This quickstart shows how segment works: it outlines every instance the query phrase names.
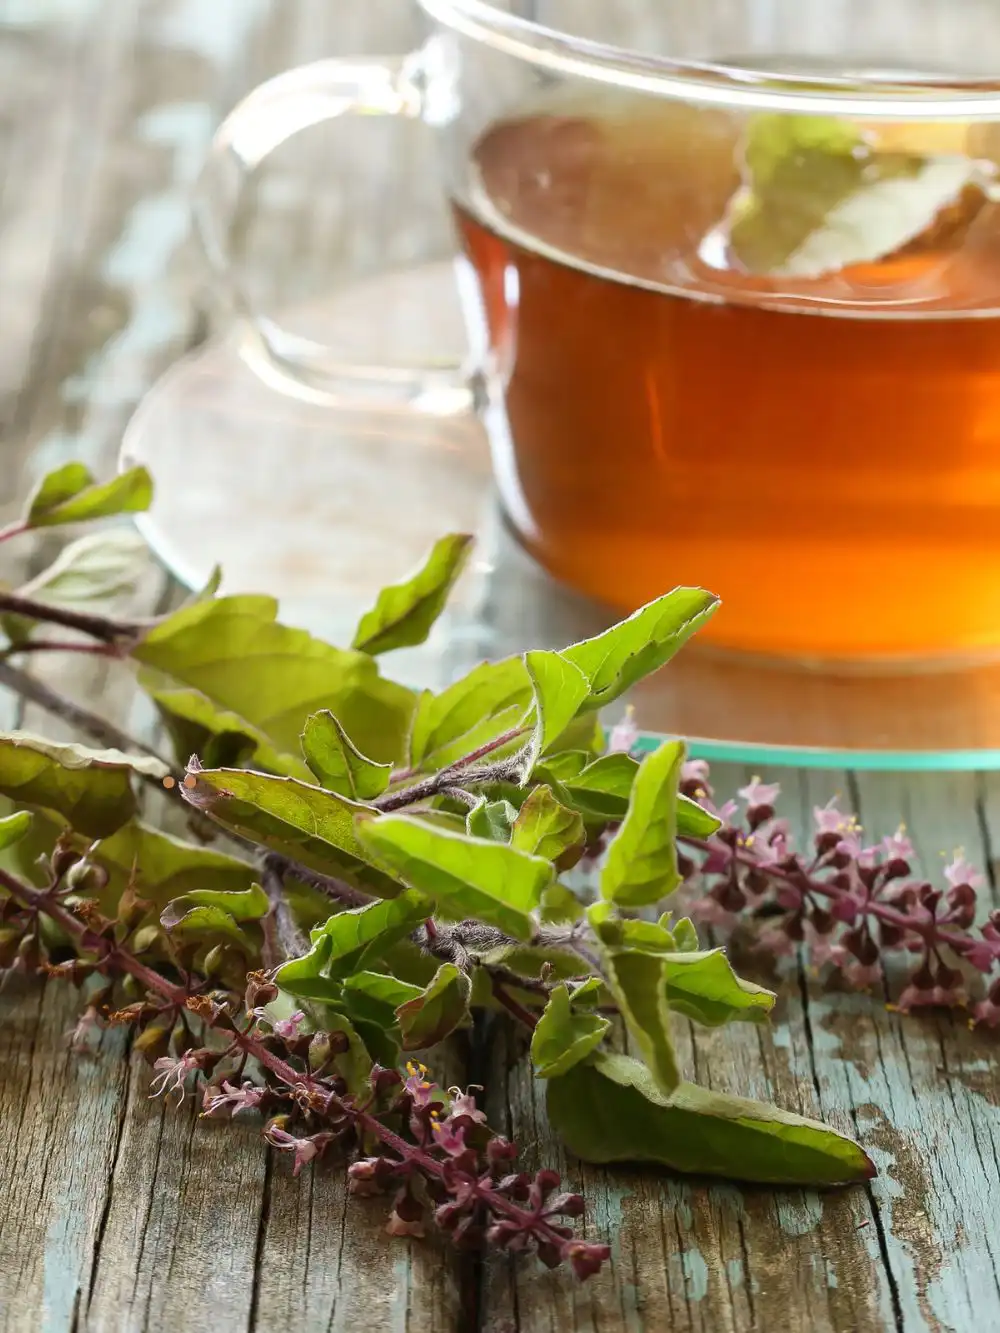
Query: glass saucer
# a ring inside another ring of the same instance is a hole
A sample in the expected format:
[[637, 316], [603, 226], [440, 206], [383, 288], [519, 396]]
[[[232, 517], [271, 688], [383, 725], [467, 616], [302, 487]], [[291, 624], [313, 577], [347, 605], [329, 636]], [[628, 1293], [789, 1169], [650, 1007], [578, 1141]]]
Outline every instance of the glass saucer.
[[[152, 390], [130, 423], [122, 449], [122, 465], [147, 464], [156, 479], [156, 503], [138, 525], [164, 565], [190, 589], [204, 585], [216, 563], [224, 569], [223, 592], [268, 592], [280, 599], [283, 618], [336, 642], [348, 642], [357, 619], [383, 585], [405, 575], [445, 531], [472, 531], [478, 538], [476, 555], [427, 645], [387, 656], [385, 671], [414, 686], [439, 688], [483, 658], [494, 659], [532, 647], [557, 647], [597, 632], [614, 617], [556, 583], [516, 544], [498, 513], [492, 490], [488, 448], [481, 425], [457, 398], [445, 415], [393, 402], [377, 408], [333, 407], [280, 392], [252, 371], [238, 335], [207, 345], [174, 366]], [[900, 673], [806, 667], [723, 654], [694, 642], [668, 667], [633, 693], [637, 724], [653, 744], [660, 735], [685, 735], [694, 753], [709, 759], [809, 767], [915, 770], [1000, 769], [1000, 663]], [[319, 335], [342, 319], [345, 300], [355, 315], [366, 304], [351, 293], [306, 311], [304, 321]], [[442, 307], [451, 322], [455, 302], [447, 266], [442, 266]], [[379, 319], [394, 294], [383, 286], [378, 295]]]

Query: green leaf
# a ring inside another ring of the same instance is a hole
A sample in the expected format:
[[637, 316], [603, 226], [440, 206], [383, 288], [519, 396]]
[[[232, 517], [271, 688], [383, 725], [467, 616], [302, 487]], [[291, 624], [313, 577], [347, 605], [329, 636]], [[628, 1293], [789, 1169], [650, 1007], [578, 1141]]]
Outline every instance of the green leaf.
[[28, 832], [32, 823], [32, 815], [25, 811], [19, 811], [0, 819], [0, 851], [5, 850], [20, 841]]
[[186, 801], [229, 831], [318, 871], [339, 876], [363, 890], [394, 897], [399, 885], [369, 864], [369, 857], [355, 834], [355, 817], [371, 808], [329, 791], [293, 779], [237, 769], [191, 770], [196, 781], [193, 787], [182, 784], [179, 790]]
[[[50, 566], [17, 590], [19, 595], [59, 608], [93, 608], [135, 588], [148, 565], [149, 548], [143, 538], [131, 528], [113, 528], [106, 531], [93, 532], [66, 546]], [[21, 616], [5, 615], [2, 619], [3, 628], [12, 642], [23, 642], [30, 634], [36, 622]]]
[[499, 843], [510, 843], [512, 828], [518, 816], [518, 812], [507, 799], [491, 802], [483, 798], [469, 812], [467, 819], [467, 830], [470, 835]]
[[161, 915], [161, 923], [175, 936], [217, 938], [236, 945], [245, 953], [251, 952], [252, 946], [236, 921], [228, 912], [214, 906], [196, 906], [179, 916], [174, 916], [169, 908]]
[[329, 938], [330, 946], [326, 959], [332, 972], [339, 975], [370, 967], [373, 962], [381, 958], [390, 947], [407, 936], [429, 915], [431, 904], [414, 891], [403, 891], [395, 898], [374, 903], [334, 915], [317, 931]]
[[131, 654], [138, 660], [201, 692], [220, 709], [229, 710], [265, 736], [281, 754], [298, 757], [301, 730], [307, 717], [326, 708], [335, 714], [361, 751], [379, 763], [401, 762], [415, 701], [411, 690], [380, 677], [376, 663], [364, 654], [340, 650], [276, 620], [277, 604], [271, 597], [237, 596], [214, 599], [181, 609], [151, 629]]
[[326, 973], [332, 949], [332, 941], [328, 935], [319, 933], [313, 941], [310, 950], [303, 956], [288, 961], [278, 968], [274, 975], [275, 984], [282, 990], [301, 998], [325, 1000], [339, 997], [340, 985], [330, 980]]
[[535, 728], [526, 757], [522, 782], [527, 781], [540, 756], [559, 740], [590, 694], [590, 681], [580, 668], [556, 652], [536, 650], [525, 653], [524, 660], [527, 672], [532, 684], [535, 715]]
[[676, 808], [677, 790], [686, 749], [682, 742], [669, 742], [645, 757], [636, 776], [626, 817], [609, 847], [601, 877], [601, 893], [606, 900], [630, 907], [638, 907], [656, 902], [676, 889], [680, 881], [677, 863], [676, 841], [677, 833]]
[[627, 919], [616, 916], [610, 904], [600, 900], [588, 909], [587, 916], [597, 938], [608, 948], [622, 948], [659, 955], [669, 954], [677, 950], [674, 936], [663, 917], [656, 923], [639, 919]]
[[548, 1003], [533, 1033], [531, 1045], [531, 1057], [536, 1076], [547, 1079], [562, 1075], [593, 1052], [611, 1027], [610, 1021], [590, 1012], [574, 1012], [566, 985], [559, 984], [551, 991]]
[[675, 950], [679, 952], [690, 952], [699, 950], [700, 944], [695, 926], [689, 918], [682, 918], [670, 927], [674, 942]]
[[360, 1030], [343, 1014], [325, 1010], [323, 1028], [332, 1034], [341, 1032], [347, 1038], [348, 1050], [336, 1056], [334, 1062], [337, 1070], [347, 1083], [349, 1093], [356, 1098], [366, 1095], [370, 1090], [370, 1079], [372, 1060]]
[[149, 473], [142, 467], [131, 469], [102, 484], [97, 484], [87, 468], [78, 461], [61, 467], [45, 477], [30, 496], [25, 513], [25, 523], [32, 529], [92, 520], [117, 514], [140, 512], [148, 509], [152, 499], [153, 487]]
[[257, 883], [243, 890], [233, 891], [220, 891], [202, 888], [193, 890], [170, 902], [161, 914], [161, 922], [168, 929], [173, 929], [190, 909], [198, 907], [213, 908], [223, 912], [234, 922], [258, 921], [267, 915], [270, 904], [266, 893]]
[[[568, 783], [595, 761], [590, 754], [582, 750], [567, 750], [543, 758], [543, 769], [536, 772], [536, 776], [564, 783]], [[632, 761], [636, 768], [638, 762]], [[625, 799], [627, 804], [627, 794]]]
[[[521, 725], [532, 699], [531, 685], [523, 659], [511, 658], [495, 663], [483, 663], [437, 695], [425, 690], [418, 700], [410, 740], [410, 764], [415, 769], [436, 771]], [[524, 744], [520, 742], [511, 742], [511, 749]]]
[[186, 842], [150, 827], [137, 820], [131, 820], [110, 836], [94, 844], [87, 857], [109, 873], [109, 883], [98, 897], [104, 910], [111, 910], [134, 874], [139, 895], [161, 909], [180, 896], [207, 892], [217, 894], [220, 900], [250, 890], [256, 871], [249, 864], [215, 850]]
[[551, 864], [505, 845], [436, 828], [404, 814], [359, 821], [358, 837], [380, 859], [414, 887], [437, 903], [439, 910], [455, 921], [471, 916], [495, 926], [518, 939], [529, 940], [535, 928], [530, 914], [538, 907], [542, 893], [554, 877]]
[[255, 767], [280, 775], [312, 781], [311, 770], [298, 756], [281, 753], [273, 746], [265, 734], [235, 713], [220, 708], [197, 689], [163, 689], [157, 685], [154, 673], [140, 672], [140, 683], [154, 703], [171, 739], [179, 763], [186, 764], [191, 754], [197, 754], [205, 767], [240, 767], [253, 761]]
[[763, 1103], [718, 1093], [684, 1082], [667, 1098], [641, 1063], [626, 1056], [602, 1052], [548, 1083], [547, 1102], [549, 1121], [573, 1154], [589, 1162], [650, 1162], [683, 1172], [717, 1175], [736, 1180], [788, 1186], [827, 1186], [865, 1180], [876, 1175], [875, 1167], [859, 1145], [822, 1124]]
[[0, 734], [0, 792], [21, 804], [53, 811], [62, 816], [81, 834], [97, 838], [111, 834], [135, 815], [136, 803], [131, 784], [132, 775], [137, 773], [160, 778], [167, 776], [169, 770], [156, 759], [146, 756], [129, 756], [115, 750], [98, 751], [71, 744], [56, 744], [25, 732]]
[[446, 1037], [467, 1017], [471, 985], [470, 978], [451, 963], [443, 963], [428, 986], [419, 996], [400, 1005], [395, 1012], [403, 1035], [403, 1051], [419, 1050], [435, 1045]]
[[678, 836], [701, 838], [708, 838], [722, 827], [721, 821], [696, 802], [683, 794], [678, 794], [676, 813]]
[[570, 924], [580, 919], [583, 914], [583, 906], [579, 898], [564, 884], [557, 880], [547, 888], [543, 894], [540, 910], [540, 919], [547, 924]]
[[422, 988], [389, 975], [368, 971], [360, 971], [344, 978], [342, 984], [345, 991], [352, 991], [375, 1000], [393, 1010], [423, 995]]
[[971, 223], [986, 200], [986, 190], [995, 172], [982, 163], [960, 154], [924, 155], [878, 149], [877, 137], [836, 118], [763, 113], [750, 119], [745, 154], [745, 184], [729, 206], [726, 223], [730, 253], [742, 268], [750, 273], [810, 279], [837, 272], [856, 264], [876, 262], [906, 247], [931, 231], [945, 211], [962, 205], [957, 223]]
[[462, 571], [474, 540], [468, 534], [451, 534], [442, 538], [436, 543], [423, 566], [405, 582], [385, 588], [379, 595], [374, 608], [361, 619], [352, 644], [353, 649], [375, 656], [390, 650], [422, 644], [444, 608], [451, 590]]
[[561, 655], [580, 668], [590, 681], [590, 696], [587, 707], [597, 709], [611, 703], [633, 685], [665, 664], [707, 620], [718, 606], [718, 598], [702, 589], [678, 588], [638, 610], [631, 616], [600, 635], [564, 649]]
[[703, 1025], [713, 1027], [721, 1026], [731, 1021], [765, 1021], [774, 1006], [776, 998], [773, 992], [738, 977], [733, 970], [723, 949], [676, 952], [665, 957], [667, 1001], [670, 1008]]
[[628, 1029], [656, 1083], [666, 1093], [671, 1093], [680, 1083], [680, 1074], [670, 1032], [670, 1013], [667, 998], [667, 966], [662, 957], [630, 950], [608, 950], [604, 954], [606, 980]]
[[560, 869], [567, 869], [576, 863], [585, 845], [586, 837], [583, 820], [579, 813], [568, 809], [557, 800], [548, 786], [542, 785], [534, 788], [515, 817], [510, 844], [517, 849], [550, 861]]
[[310, 769], [321, 786], [355, 800], [368, 801], [380, 796], [388, 787], [392, 769], [392, 764], [377, 764], [360, 753], [334, 715], [327, 709], [307, 718], [301, 740], [302, 750]]
[[[639, 763], [626, 753], [614, 753], [603, 756], [591, 763], [578, 773], [565, 779], [564, 784], [575, 805], [586, 818], [604, 820], [621, 820], [626, 814], [634, 782], [639, 770]], [[539, 777], [548, 777], [551, 770], [547, 764], [537, 773]]]

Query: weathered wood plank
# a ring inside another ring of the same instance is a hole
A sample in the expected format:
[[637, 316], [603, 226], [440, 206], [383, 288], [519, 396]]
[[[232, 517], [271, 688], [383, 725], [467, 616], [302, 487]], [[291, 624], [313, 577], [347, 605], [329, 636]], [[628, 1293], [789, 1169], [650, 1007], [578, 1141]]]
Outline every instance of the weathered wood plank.
[[[988, 1310], [1000, 1319], [997, 1254], [989, 1200], [996, 1195], [1000, 1088], [993, 1037], [970, 1033], [961, 1016], [903, 1017], [886, 1011], [885, 997], [838, 993], [796, 966], [783, 972], [776, 1020], [770, 1030], [743, 1026], [697, 1035], [684, 1049], [691, 1074], [715, 1088], [774, 1100], [858, 1135], [882, 1172], [870, 1188], [836, 1192], [770, 1191], [675, 1179], [651, 1172], [607, 1171], [570, 1163], [567, 1176], [588, 1199], [588, 1234], [611, 1238], [616, 1263], [580, 1293], [563, 1274], [542, 1275], [493, 1258], [486, 1263], [483, 1293], [484, 1327], [492, 1331], [557, 1327], [699, 1330], [799, 1327], [820, 1330], [963, 1330], [975, 1328]], [[856, 783], [848, 774], [784, 775], [786, 808], [800, 828], [808, 826], [810, 808], [839, 790], [858, 805], [873, 835], [892, 830], [904, 815], [926, 864], [940, 871], [940, 852], [963, 842], [971, 859], [982, 861], [982, 792], [976, 778], [870, 776]], [[485, 1061], [494, 1078], [490, 1113], [540, 1157], [562, 1169], [562, 1155], [552, 1149], [537, 1088], [510, 1051], [516, 1035], [495, 1031]], [[740, 774], [720, 766], [714, 778], [721, 791], [738, 784]]]
[[[0, 14], [0, 67], [11, 75], [0, 85], [0, 137], [6, 192], [0, 214], [0, 285], [11, 346], [0, 379], [7, 465], [0, 477], [0, 503], [8, 508], [30, 478], [73, 456], [107, 472], [131, 409], [157, 375], [198, 332], [203, 271], [186, 239], [190, 187], [218, 118], [252, 85], [289, 64], [339, 50], [407, 48], [414, 36], [409, 6], [381, 4], [347, 24], [310, 0], [222, 0], [209, 7], [186, 0], [39, 0], [39, 6]], [[55, 985], [19, 988], [0, 998], [5, 1017], [0, 1038], [0, 1107], [18, 1132], [0, 1137], [4, 1207], [0, 1212], [0, 1328], [151, 1330], [175, 1322], [191, 1328], [448, 1328], [460, 1325], [461, 1265], [431, 1245], [393, 1243], [383, 1232], [384, 1208], [347, 1201], [342, 1171], [333, 1163], [294, 1182], [285, 1161], [267, 1150], [253, 1121], [232, 1131], [197, 1120], [190, 1102], [176, 1114], [149, 1098], [146, 1067], [129, 1064], [122, 1034], [107, 1034], [94, 1057], [71, 1056], [62, 1036], [75, 1017], [75, 996]], [[75, 659], [38, 666], [47, 679], [123, 723], [137, 710], [125, 669]], [[44, 554], [22, 544], [3, 553], [5, 578], [37, 566]], [[4, 698], [2, 719], [61, 735], [52, 719], [15, 713]], [[307, 244], [321, 251], [316, 233], [296, 249], [296, 264], [308, 271]], [[287, 249], [279, 215], [263, 243]], [[320, 195], [309, 180], [298, 182], [301, 201]]]

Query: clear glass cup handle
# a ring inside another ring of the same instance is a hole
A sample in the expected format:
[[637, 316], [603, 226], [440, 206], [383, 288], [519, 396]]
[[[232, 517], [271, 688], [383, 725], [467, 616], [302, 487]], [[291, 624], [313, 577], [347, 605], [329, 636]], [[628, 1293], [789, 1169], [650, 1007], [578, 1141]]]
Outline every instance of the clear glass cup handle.
[[255, 370], [279, 389], [314, 402], [357, 406], [400, 407], [447, 413], [466, 410], [471, 400], [467, 374], [463, 364], [357, 364], [340, 361], [330, 348], [285, 329], [257, 310], [237, 260], [235, 241], [248, 188], [262, 162], [294, 135], [322, 122], [349, 115], [421, 118], [424, 104], [423, 52], [406, 56], [368, 59], [327, 59], [286, 72], [257, 87], [231, 113], [217, 131], [195, 193], [194, 224], [214, 274], [244, 322], [250, 341], [244, 347]]

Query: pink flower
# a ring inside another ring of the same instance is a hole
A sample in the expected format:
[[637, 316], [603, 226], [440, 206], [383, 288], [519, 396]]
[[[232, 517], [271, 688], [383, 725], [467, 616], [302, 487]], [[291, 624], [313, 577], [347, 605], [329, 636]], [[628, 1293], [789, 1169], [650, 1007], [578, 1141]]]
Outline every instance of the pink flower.
[[239, 1089], [224, 1079], [221, 1093], [217, 1087], [209, 1086], [205, 1088], [203, 1099], [203, 1115], [208, 1116], [219, 1115], [228, 1108], [234, 1116], [242, 1110], [248, 1110], [257, 1108], [265, 1096], [265, 1089], [247, 1081]]
[[780, 783], [765, 783], [756, 775], [747, 786], [739, 789], [738, 794], [750, 808], [768, 806], [773, 808], [781, 790]]
[[710, 769], [707, 761], [701, 759], [687, 760], [682, 766], [681, 775], [681, 783], [698, 783], [709, 795], [711, 790], [709, 785]]
[[483, 1124], [487, 1122], [486, 1114], [478, 1108], [475, 1098], [470, 1092], [454, 1087], [448, 1089], [451, 1100], [451, 1113], [454, 1118], [465, 1116], [477, 1123]]
[[273, 1023], [273, 1032], [285, 1041], [295, 1040], [300, 1034], [300, 1028], [305, 1019], [304, 1011], [296, 1011], [288, 1018], [279, 1020]]
[[322, 1147], [312, 1138], [298, 1138], [277, 1126], [273, 1125], [264, 1132], [264, 1138], [274, 1147], [283, 1151], [291, 1151], [294, 1155], [293, 1176], [297, 1177], [304, 1166], [317, 1157]]
[[691, 903], [689, 908], [690, 916], [696, 921], [704, 925], [728, 928], [737, 920], [736, 915], [724, 907], [710, 894]]
[[970, 1025], [982, 1023], [991, 1028], [1000, 1027], [1000, 1004], [988, 998], [976, 1004], [973, 1009], [973, 1018]]
[[78, 1020], [74, 1027], [66, 1032], [65, 1036], [71, 1049], [78, 1053], [89, 1050], [91, 1045], [91, 1039], [101, 1034], [101, 1024], [97, 1010], [92, 1007], [88, 1007]]
[[881, 846], [882, 850], [887, 861], [898, 860], [909, 862], [915, 858], [915, 850], [911, 840], [906, 834], [902, 824], [894, 834], [884, 837]]
[[855, 821], [837, 808], [835, 797], [827, 805], [820, 807], [814, 807], [813, 813], [816, 832], [820, 836], [830, 833], [847, 834], [855, 825]]
[[984, 883], [984, 878], [971, 863], [966, 860], [963, 853], [959, 851], [955, 855], [954, 859], [944, 868], [944, 876], [950, 886], [968, 885], [974, 889], [980, 888]]
[[607, 749], [609, 753], [630, 753], [639, 737], [639, 731], [634, 721], [634, 708], [630, 705], [627, 709], [624, 717], [610, 732]]
[[450, 1156], [455, 1157], [459, 1156], [466, 1150], [464, 1126], [455, 1127], [451, 1122], [451, 1118], [441, 1121], [432, 1117], [431, 1126], [435, 1141], [440, 1148]]
[[844, 976], [851, 985], [859, 989], [867, 989], [877, 985], [881, 982], [882, 976], [881, 970], [878, 964], [865, 965], [853, 960], [841, 969]]
[[922, 988], [912, 984], [904, 989], [895, 1007], [901, 1012], [905, 1014], [918, 1007], [961, 1007], [967, 1000], [959, 987], [946, 987], [938, 985], [928, 988]]
[[995, 963], [1000, 960], [1000, 931], [994, 924], [990, 923], [983, 927], [981, 932], [983, 937], [981, 941], [975, 941], [963, 956], [970, 965], [984, 973], [988, 973], [992, 970]]
[[424, 1224], [419, 1220], [409, 1221], [401, 1217], [394, 1209], [385, 1226], [386, 1233], [394, 1237], [410, 1237], [423, 1238], [425, 1234]]
[[762, 931], [758, 939], [759, 946], [768, 953], [776, 957], [785, 957], [792, 956], [796, 950], [796, 944], [784, 929], [775, 927]]
[[179, 1092], [178, 1105], [184, 1100], [186, 1093], [184, 1085], [189, 1074], [200, 1069], [199, 1059], [193, 1053], [187, 1052], [179, 1058], [164, 1056], [157, 1059], [153, 1067], [156, 1073], [150, 1085], [152, 1090], [149, 1095], [153, 1098], [175, 1091]]
[[404, 1087], [413, 1100], [414, 1109], [418, 1110], [432, 1105], [436, 1101], [437, 1086], [427, 1079], [428, 1070], [426, 1066], [418, 1062], [408, 1061], [406, 1067], [408, 1076], [404, 1082]]

